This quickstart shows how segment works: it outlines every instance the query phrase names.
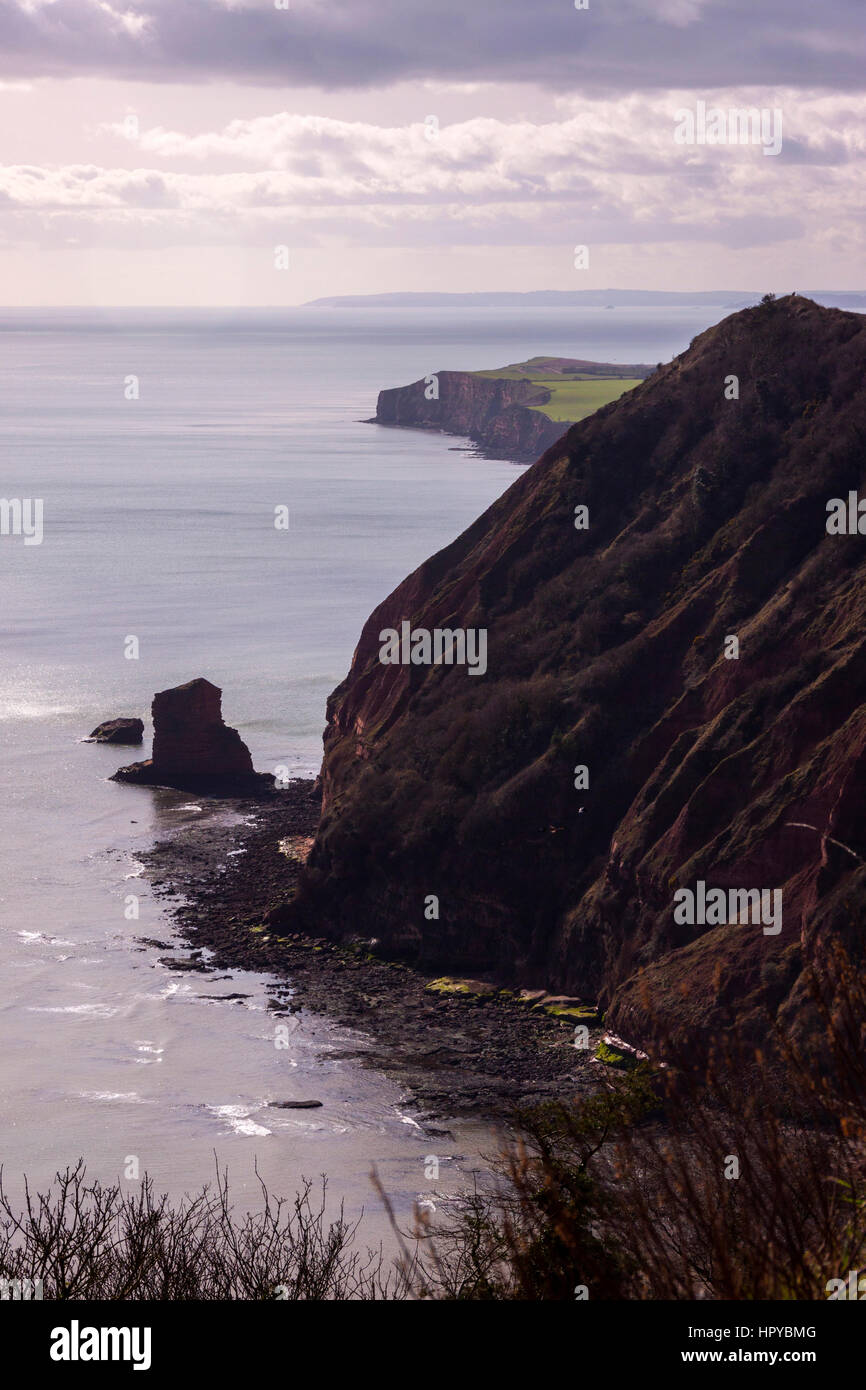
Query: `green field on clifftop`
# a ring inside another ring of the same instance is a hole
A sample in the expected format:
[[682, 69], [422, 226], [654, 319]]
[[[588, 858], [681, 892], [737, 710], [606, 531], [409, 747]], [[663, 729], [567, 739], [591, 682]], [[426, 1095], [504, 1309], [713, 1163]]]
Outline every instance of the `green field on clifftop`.
[[[598, 370], [577, 370], [578, 364], [569, 367], [568, 359], [538, 357], [500, 369], [478, 371], [472, 375], [490, 379], [527, 380], [550, 394], [545, 402], [527, 405], [555, 422], [578, 422], [639, 384], [644, 378], [618, 374], [614, 365], [597, 364]], [[595, 364], [581, 364], [589, 368]]]
[[640, 384], [640, 379], [608, 379], [576, 380], [557, 377], [538, 381], [551, 393], [548, 403], [528, 407], [540, 412], [555, 422], [577, 422], [620, 396], [625, 392]]

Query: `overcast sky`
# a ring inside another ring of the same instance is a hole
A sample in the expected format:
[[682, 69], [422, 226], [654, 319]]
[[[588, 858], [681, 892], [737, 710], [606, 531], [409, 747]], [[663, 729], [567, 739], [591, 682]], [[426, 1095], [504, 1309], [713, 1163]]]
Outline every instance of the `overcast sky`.
[[[294, 304], [320, 295], [408, 290], [570, 289], [616, 287], [772, 290], [866, 288], [866, 0], [593, 0], [579, 11], [572, 0], [287, 0], [159, 0], [0, 0], [0, 227], [4, 304]], [[684, 114], [701, 104], [722, 110], [756, 108], [782, 137], [779, 154], [766, 153], [762, 144], [684, 144]], [[588, 246], [588, 266], [575, 267], [575, 246]]]

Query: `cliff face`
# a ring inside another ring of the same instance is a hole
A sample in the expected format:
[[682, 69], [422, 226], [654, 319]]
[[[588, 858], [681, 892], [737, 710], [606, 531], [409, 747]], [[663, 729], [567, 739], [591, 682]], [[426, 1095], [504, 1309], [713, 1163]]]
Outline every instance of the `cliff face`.
[[[492, 969], [501, 976], [600, 997], [617, 1032], [642, 1038], [658, 1030], [719, 1029], [735, 1019], [738, 1035], [760, 1037], [774, 1014], [797, 1030], [815, 1027], [801, 971], [835, 937], [860, 951], [866, 893], [866, 535], [827, 534], [827, 501], [866, 486], [866, 319], [792, 297], [734, 315], [696, 339], [689, 350], [619, 401], [572, 428], [454, 543], [427, 561], [381, 604], [364, 627], [348, 677], [329, 700], [323, 771], [324, 811], [300, 901], [336, 934], [359, 932], [437, 968]], [[407, 620], [414, 629], [486, 629], [487, 674], [472, 676], [466, 666], [382, 664], [380, 632]], [[781, 891], [779, 929], [738, 921], [682, 923], [675, 916], [675, 893], [730, 888]]]
[[535, 403], [544, 404], [550, 394], [531, 381], [481, 377], [472, 373], [444, 371], [436, 374], [438, 399], [428, 399], [429, 384], [423, 379], [404, 387], [380, 391], [375, 423], [433, 429], [468, 437], [486, 453], [521, 461], [531, 461], [563, 433], [567, 425], [554, 422], [528, 406]]

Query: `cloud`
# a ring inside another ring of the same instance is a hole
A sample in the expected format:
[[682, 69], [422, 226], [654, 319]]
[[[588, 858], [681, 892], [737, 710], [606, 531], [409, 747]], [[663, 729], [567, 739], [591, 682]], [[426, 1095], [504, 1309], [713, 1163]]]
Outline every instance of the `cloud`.
[[[679, 109], [695, 105], [694, 95], [680, 90], [653, 97], [634, 96], [613, 101], [571, 97], [558, 102], [558, 119], [542, 122], [479, 117], [448, 124], [431, 117], [398, 127], [283, 112], [230, 122], [219, 130], [191, 132], [157, 126], [142, 130], [124, 120], [99, 127], [134, 146], [138, 154], [172, 163], [264, 168], [296, 175], [309, 196], [320, 182], [330, 196], [376, 196], [384, 191], [408, 197], [442, 192], [472, 196], [583, 190], [586, 174], [682, 172], [685, 161], [702, 163], [710, 170], [743, 163], [743, 156], [753, 153], [738, 146], [692, 149], [675, 144], [673, 135]], [[783, 115], [783, 160], [789, 144], [792, 161], [820, 165], [843, 164], [866, 153], [866, 97], [839, 97], [781, 89], [770, 92], [742, 89], [705, 91], [701, 98], [709, 108], [757, 108], [763, 97]]]
[[[0, 234], [9, 242], [73, 240], [128, 246], [202, 243], [395, 246], [530, 245], [556, 247], [563, 258], [574, 244], [716, 241], [740, 248], [805, 237], [820, 241], [828, 204], [833, 207], [834, 234], [846, 245], [863, 248], [862, 184], [859, 172], [866, 149], [866, 97], [774, 91], [771, 102], [783, 112], [785, 138], [780, 156], [768, 160], [756, 146], [682, 146], [673, 140], [677, 109], [695, 99], [681, 90], [659, 95], [595, 101], [586, 98], [561, 100], [558, 119], [541, 122], [477, 118], [442, 126], [432, 139], [424, 122], [394, 127], [283, 112], [228, 124], [219, 130], [137, 129], [124, 122], [107, 128], [135, 167], [13, 165], [0, 169]], [[754, 91], [707, 91], [706, 100], [724, 109], [755, 104]]]
[[0, 71], [18, 76], [98, 74], [138, 80], [203, 81], [218, 79], [262, 85], [292, 85], [330, 89], [377, 86], [408, 80], [437, 80], [451, 84], [471, 82], [533, 82], [551, 89], [595, 92], [717, 86], [732, 81], [862, 90], [866, 84], [866, 41], [860, 0], [734, 0], [592, 0], [586, 11], [563, 0], [377, 0], [292, 0], [288, 10], [276, 9], [273, 0], [73, 0], [0, 0]]

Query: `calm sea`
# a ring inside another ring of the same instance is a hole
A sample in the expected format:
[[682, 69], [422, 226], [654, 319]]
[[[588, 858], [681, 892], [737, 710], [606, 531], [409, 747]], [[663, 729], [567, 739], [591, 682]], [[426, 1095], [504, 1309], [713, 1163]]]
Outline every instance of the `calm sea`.
[[[0, 536], [0, 1161], [13, 1185], [23, 1171], [39, 1182], [82, 1154], [101, 1178], [122, 1176], [132, 1156], [170, 1193], [193, 1189], [213, 1174], [213, 1150], [229, 1168], [236, 1197], [255, 1200], [254, 1158], [273, 1191], [292, 1193], [302, 1174], [330, 1173], [332, 1192], [352, 1210], [375, 1205], [367, 1177], [374, 1162], [401, 1212], [422, 1192], [435, 1199], [464, 1182], [490, 1137], [481, 1125], [456, 1125], [454, 1142], [437, 1139], [442, 1177], [432, 1192], [423, 1167], [430, 1147], [397, 1084], [338, 1056], [346, 1039], [328, 1020], [304, 1015], [289, 1052], [275, 1050], [264, 981], [238, 972], [220, 984], [170, 971], [136, 937], [170, 938], [170, 926], [148, 894], [137, 855], [157, 836], [225, 812], [182, 794], [124, 787], [106, 780], [118, 764], [141, 754], [80, 743], [98, 721], [121, 714], [147, 715], [153, 692], [202, 674], [223, 688], [223, 715], [243, 734], [258, 767], [318, 771], [326, 695], [345, 676], [362, 623], [376, 604], [418, 563], [458, 535], [521, 471], [513, 463], [468, 458], [453, 438], [360, 423], [374, 413], [377, 392], [437, 370], [494, 367], [544, 353], [626, 362], [667, 360], [712, 320], [697, 310], [389, 311], [320, 309], [283, 311], [4, 311], [0, 317], [1, 497], [43, 499], [45, 536], [39, 546]], [[323, 1109], [293, 1114], [266, 1109], [269, 1098], [319, 1098]], [[142, 896], [139, 922], [124, 919], [128, 893]], [[289, 531], [274, 528], [274, 508], [289, 508]], [[248, 991], [234, 1003], [205, 996]]]

